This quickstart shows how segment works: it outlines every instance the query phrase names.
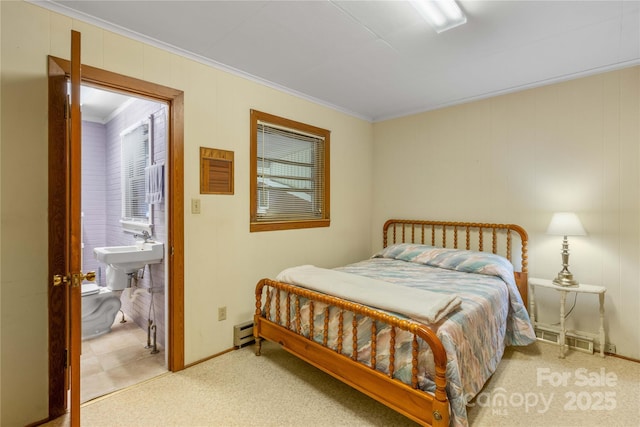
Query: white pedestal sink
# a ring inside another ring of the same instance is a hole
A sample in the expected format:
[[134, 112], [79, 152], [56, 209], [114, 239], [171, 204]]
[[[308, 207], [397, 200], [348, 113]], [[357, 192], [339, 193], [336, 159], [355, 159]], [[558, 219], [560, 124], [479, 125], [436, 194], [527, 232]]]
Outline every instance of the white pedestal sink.
[[97, 260], [114, 268], [127, 273], [134, 273], [148, 264], [154, 264], [162, 262], [164, 255], [164, 243], [149, 241], [141, 244], [126, 246], [120, 246], [102, 247], [94, 248], [94, 255]]

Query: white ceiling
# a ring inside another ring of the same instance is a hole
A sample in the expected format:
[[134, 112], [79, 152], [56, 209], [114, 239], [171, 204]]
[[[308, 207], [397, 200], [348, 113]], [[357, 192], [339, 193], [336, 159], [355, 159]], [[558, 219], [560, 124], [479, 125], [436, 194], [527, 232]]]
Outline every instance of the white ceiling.
[[135, 98], [118, 93], [87, 86], [81, 86], [81, 98], [82, 120], [105, 124], [115, 116], [119, 112], [128, 105], [133, 102]]
[[42, 6], [287, 91], [371, 121], [383, 120], [609, 70], [640, 64], [640, 0], [570, 1], [458, 0], [468, 18], [467, 24], [439, 34], [423, 21], [407, 1], [183, 1], [67, 1], [31, 0]]

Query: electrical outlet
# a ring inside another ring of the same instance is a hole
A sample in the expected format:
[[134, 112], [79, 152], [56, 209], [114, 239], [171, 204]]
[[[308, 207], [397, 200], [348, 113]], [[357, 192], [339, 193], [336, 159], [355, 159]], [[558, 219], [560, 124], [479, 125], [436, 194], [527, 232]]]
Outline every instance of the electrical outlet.
[[192, 198], [191, 201], [191, 213], [194, 214], [200, 214], [201, 212], [201, 203], [200, 199], [196, 198]]
[[226, 320], [227, 314], [227, 310], [226, 306], [222, 307], [218, 307], [218, 321], [221, 321]]
[[616, 354], [616, 348], [615, 344], [609, 343], [608, 342], [605, 346], [605, 352], [607, 353]]

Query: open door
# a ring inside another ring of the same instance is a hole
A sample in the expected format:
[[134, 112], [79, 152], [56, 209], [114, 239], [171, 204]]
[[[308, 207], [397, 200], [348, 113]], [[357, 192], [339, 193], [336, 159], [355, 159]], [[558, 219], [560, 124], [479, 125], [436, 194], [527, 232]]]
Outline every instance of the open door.
[[70, 95], [67, 95], [68, 79], [61, 67], [53, 61], [49, 60], [49, 104], [56, 107], [49, 109], [49, 268], [51, 280], [49, 287], [50, 311], [55, 310], [58, 316], [50, 324], [50, 346], [53, 350], [50, 355], [50, 393], [49, 412], [50, 418], [55, 418], [70, 409], [72, 427], [80, 426], [80, 369], [81, 339], [81, 285], [84, 280], [93, 280], [93, 273], [81, 274], [81, 147], [80, 76], [80, 32], [72, 31]]
[[[82, 281], [92, 277], [88, 272], [86, 278], [81, 272], [81, 140], [80, 85], [83, 82], [168, 103], [169, 109], [169, 136], [167, 162], [169, 173], [168, 191], [171, 196], [168, 200], [168, 303], [169, 309], [168, 330], [168, 367], [170, 371], [178, 371], [184, 368], [184, 102], [184, 93], [178, 90], [114, 73], [86, 65], [81, 68], [80, 53], [80, 33], [72, 31], [72, 46], [71, 61], [49, 56], [49, 275], [52, 279], [48, 285], [49, 299], [49, 419], [54, 419], [66, 413], [70, 407], [72, 426], [80, 425], [81, 288]], [[68, 94], [68, 87], [71, 80], [71, 100]]]
[[80, 104], [81, 66], [81, 36], [79, 32], [71, 31], [71, 81], [70, 90], [71, 106], [69, 119], [70, 129], [68, 160], [68, 196], [65, 204], [69, 207], [69, 229], [67, 236], [70, 242], [69, 247], [69, 269], [67, 273], [70, 297], [69, 312], [69, 321], [70, 341], [69, 348], [71, 393], [70, 398], [71, 427], [80, 426], [80, 370], [82, 313], [81, 312], [81, 283], [86, 279], [91, 281], [95, 280], [95, 273], [89, 273], [85, 276], [81, 271], [81, 244], [82, 240], [81, 231], [81, 140], [82, 126]]
[[[65, 72], [53, 59], [49, 57], [49, 106], [48, 119], [49, 123], [48, 178], [48, 218], [49, 230], [48, 245], [49, 263], [48, 270], [50, 278], [69, 270], [67, 265], [68, 241], [66, 234], [67, 217], [66, 194], [66, 146], [68, 142], [68, 128], [66, 119], [68, 102], [67, 96], [67, 78]], [[55, 286], [51, 279], [48, 284], [49, 334], [49, 418], [54, 419], [66, 413], [69, 386], [68, 379], [68, 344], [67, 340], [69, 295], [67, 286]]]

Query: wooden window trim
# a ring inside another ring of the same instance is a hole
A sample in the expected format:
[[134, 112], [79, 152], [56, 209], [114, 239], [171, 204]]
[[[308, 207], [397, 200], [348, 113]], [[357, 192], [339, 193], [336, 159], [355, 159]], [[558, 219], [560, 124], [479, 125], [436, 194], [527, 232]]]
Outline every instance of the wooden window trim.
[[[250, 113], [250, 232], [285, 230], [324, 227], [330, 226], [330, 131], [317, 127], [252, 109]], [[269, 221], [257, 221], [257, 183], [258, 173], [256, 160], [258, 156], [257, 149], [258, 122], [265, 122], [321, 137], [325, 139], [324, 156], [324, 206], [322, 218], [318, 219], [313, 219]]]

